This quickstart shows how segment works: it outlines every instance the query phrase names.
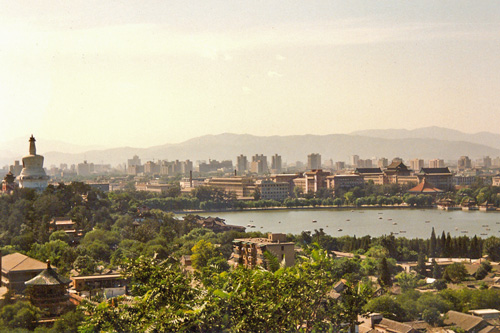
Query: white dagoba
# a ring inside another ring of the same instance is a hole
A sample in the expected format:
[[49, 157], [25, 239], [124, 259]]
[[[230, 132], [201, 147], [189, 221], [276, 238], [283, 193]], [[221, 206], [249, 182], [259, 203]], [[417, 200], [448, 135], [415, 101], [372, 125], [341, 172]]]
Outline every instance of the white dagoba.
[[33, 188], [39, 190], [44, 190], [48, 186], [48, 182], [49, 178], [46, 174], [44, 168], [43, 170], [44, 157], [36, 154], [35, 139], [32, 134], [29, 140], [30, 144], [29, 149], [29, 155], [22, 158], [23, 168], [18, 178], [20, 188]]

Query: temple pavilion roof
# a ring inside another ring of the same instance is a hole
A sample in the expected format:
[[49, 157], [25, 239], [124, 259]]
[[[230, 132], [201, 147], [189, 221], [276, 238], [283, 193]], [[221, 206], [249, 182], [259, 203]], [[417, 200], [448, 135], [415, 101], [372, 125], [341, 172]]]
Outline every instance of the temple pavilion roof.
[[65, 285], [70, 284], [71, 280], [65, 277], [59, 275], [56, 271], [52, 269], [50, 265], [50, 261], [47, 261], [47, 268], [41, 272], [36, 276], [30, 280], [25, 282], [26, 285], [43, 285], [48, 286], [61, 285]]

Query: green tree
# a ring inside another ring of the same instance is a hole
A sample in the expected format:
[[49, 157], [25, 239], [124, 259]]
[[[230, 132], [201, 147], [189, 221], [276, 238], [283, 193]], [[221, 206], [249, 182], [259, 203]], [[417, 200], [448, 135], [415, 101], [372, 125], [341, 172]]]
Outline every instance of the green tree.
[[492, 261], [500, 261], [500, 239], [496, 237], [489, 237], [484, 241], [483, 246], [484, 251]]
[[392, 281], [391, 272], [388, 265], [387, 260], [384, 256], [381, 260], [378, 267], [378, 272], [379, 276], [378, 278], [378, 282], [382, 287], [387, 288], [391, 286], [392, 286]]
[[194, 268], [200, 270], [205, 267], [210, 259], [217, 255], [216, 250], [212, 243], [209, 242], [202, 239], [195, 244], [191, 250], [192, 252], [191, 258], [192, 264]]
[[17, 302], [3, 306], [0, 310], [0, 327], [11, 329], [16, 329], [23, 328], [29, 330], [33, 330], [37, 327], [37, 322], [41, 315], [41, 311], [37, 308], [28, 302], [24, 301], [17, 301]]
[[468, 274], [466, 269], [463, 263], [453, 263], [445, 268], [443, 275], [443, 279], [453, 283], [459, 283], [463, 281], [467, 276]]
[[423, 253], [419, 253], [417, 263], [416, 269], [417, 273], [425, 277], [426, 275], [427, 277], [427, 270], [425, 256]]

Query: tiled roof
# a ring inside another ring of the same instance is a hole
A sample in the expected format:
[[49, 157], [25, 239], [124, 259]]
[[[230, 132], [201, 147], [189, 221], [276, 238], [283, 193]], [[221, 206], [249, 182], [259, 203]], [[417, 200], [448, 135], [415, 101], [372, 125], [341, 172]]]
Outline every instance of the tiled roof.
[[484, 322], [482, 318], [455, 311], [448, 311], [447, 316], [444, 322], [447, 325], [455, 325], [467, 331], [471, 330], [471, 329], [475, 328]]
[[422, 173], [429, 174], [451, 174], [451, 173], [448, 167], [443, 167], [445, 168], [421, 168], [420, 172]]
[[369, 174], [375, 173], [375, 174], [379, 173], [382, 174], [382, 170], [379, 168], [356, 168], [355, 173], [364, 174], [371, 173]]
[[26, 285], [44, 285], [48, 286], [53, 285], [70, 284], [71, 280], [59, 275], [50, 267], [50, 263], [48, 263], [46, 269], [41, 272], [35, 277], [25, 282]]
[[434, 187], [431, 183], [427, 182], [425, 178], [418, 184], [418, 185], [407, 191], [410, 193], [438, 193], [443, 192], [442, 190]]
[[17, 271], [31, 271], [42, 270], [46, 268], [46, 263], [37, 260], [29, 257], [20, 253], [11, 253], [13, 254], [6, 255], [2, 257], [2, 271], [6, 273]]
[[406, 170], [407, 168], [407, 167], [403, 162], [399, 161], [393, 161], [389, 166], [388, 164], [387, 169], [392, 169], [401, 168]]
[[391, 332], [406, 333], [412, 332], [416, 332], [417, 331], [410, 326], [406, 324], [392, 320], [385, 318], [383, 318], [380, 323], [375, 326], [379, 325], [384, 328], [390, 329]]

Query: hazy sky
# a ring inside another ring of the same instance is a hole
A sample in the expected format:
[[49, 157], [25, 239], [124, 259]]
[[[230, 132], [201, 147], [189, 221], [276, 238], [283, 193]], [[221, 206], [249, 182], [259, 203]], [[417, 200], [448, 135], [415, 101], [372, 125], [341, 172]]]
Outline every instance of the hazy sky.
[[489, 131], [500, 134], [500, 1], [224, 1], [124, 1], [0, 0], [0, 107], [2, 127], [0, 141], [33, 133], [39, 137], [85, 145], [122, 146], [147, 146], [181, 141], [201, 135], [228, 132], [261, 135], [318, 134], [348, 133], [356, 130], [376, 128], [415, 128], [434, 125], [452, 128], [466, 132]]

